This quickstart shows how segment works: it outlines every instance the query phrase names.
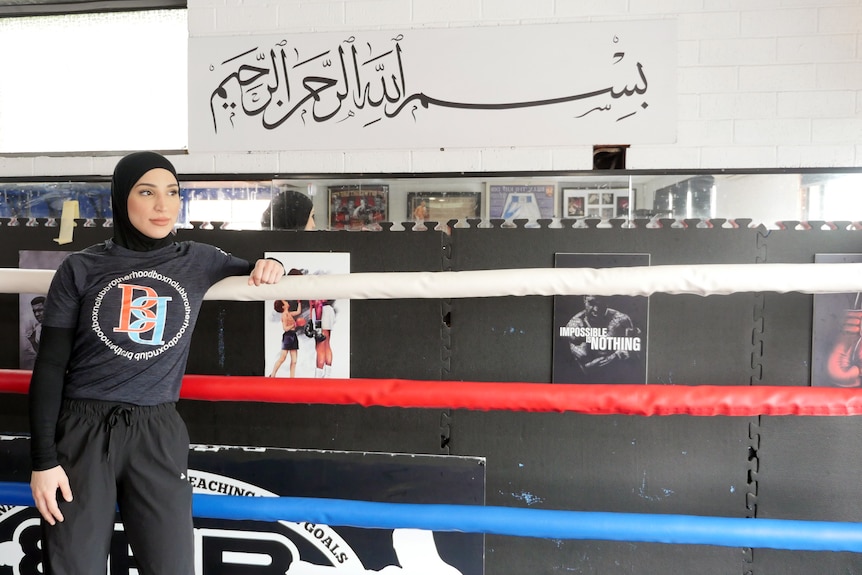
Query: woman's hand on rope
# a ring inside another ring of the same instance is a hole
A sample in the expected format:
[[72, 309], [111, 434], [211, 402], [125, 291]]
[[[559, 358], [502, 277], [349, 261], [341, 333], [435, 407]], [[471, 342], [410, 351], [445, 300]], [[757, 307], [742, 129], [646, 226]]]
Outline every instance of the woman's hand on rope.
[[254, 268], [249, 276], [248, 285], [258, 286], [264, 284], [273, 284], [278, 283], [285, 274], [285, 268], [279, 261], [272, 259], [258, 259]]

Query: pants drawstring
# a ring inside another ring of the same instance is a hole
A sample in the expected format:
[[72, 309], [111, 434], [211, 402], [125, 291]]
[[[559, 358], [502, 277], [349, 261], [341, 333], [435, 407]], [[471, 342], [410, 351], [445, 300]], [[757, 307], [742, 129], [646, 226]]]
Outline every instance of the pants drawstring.
[[125, 422], [126, 426], [130, 426], [133, 421], [132, 416], [135, 410], [134, 407], [119, 405], [111, 410], [106, 419], [107, 440], [106, 447], [106, 460], [110, 461], [110, 447], [112, 435], [115, 428], [121, 419]]

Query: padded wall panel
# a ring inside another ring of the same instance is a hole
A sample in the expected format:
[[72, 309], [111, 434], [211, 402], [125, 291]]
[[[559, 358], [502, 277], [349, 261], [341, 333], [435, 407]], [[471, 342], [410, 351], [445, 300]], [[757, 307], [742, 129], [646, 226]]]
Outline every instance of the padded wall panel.
[[[19, 345], [18, 341], [19, 327], [18, 309], [19, 301], [19, 296], [16, 294], [0, 294], [0, 329], [0, 361], [0, 365], [17, 368], [19, 364]], [[15, 266], [10, 265], [5, 267], [17, 267], [17, 261]]]
[[[862, 435], [862, 417], [764, 417], [760, 420], [757, 483], [757, 516], [764, 518], [801, 520], [861, 522], [862, 518], [862, 484], [859, 479], [862, 450], [859, 439]], [[813, 573], [862, 573], [862, 553], [800, 552], [763, 549], [754, 551], [755, 563], [763, 575], [805, 575]]]
[[[756, 516], [766, 518], [860, 522], [862, 515], [862, 486], [858, 478], [862, 453], [859, 441], [862, 431], [862, 417], [761, 417], [756, 431]], [[763, 293], [762, 298], [763, 329], [760, 335], [762, 344], [763, 385], [810, 385], [814, 296], [794, 293], [785, 294]], [[767, 263], [813, 263], [816, 253], [862, 253], [862, 233], [855, 230], [821, 230], [819, 224], [813, 223], [815, 229], [795, 230], [795, 222], [789, 222], [784, 229], [763, 233], [758, 239], [761, 255]], [[754, 551], [755, 573], [767, 575], [801, 575], [811, 573], [862, 573], [862, 555], [850, 553], [802, 552], [761, 549]]]
[[862, 486], [859, 479], [859, 466], [862, 459], [862, 417], [762, 417], [760, 424], [760, 437], [758, 482], [760, 487], [757, 500], [758, 516], [768, 518], [859, 522], [862, 518]]
[[224, 402], [182, 401], [178, 408], [187, 423], [192, 443], [199, 443], [382, 452], [434, 454], [444, 453], [441, 447], [441, 412], [437, 410], [368, 408], [352, 406], [301, 405]]
[[[649, 253], [651, 265], [730, 263], [750, 264], [756, 261], [756, 231], [748, 228], [668, 228], [659, 229], [638, 228], [630, 229], [565, 228], [561, 229], [454, 229], [453, 234], [452, 270], [554, 267], [554, 253]], [[656, 294], [650, 298], [648, 367], [647, 382], [656, 383], [749, 385], [751, 376], [752, 330], [754, 326], [754, 294], [738, 294], [731, 296], [675, 296]], [[451, 301], [452, 351], [449, 379], [550, 382], [551, 378], [553, 297], [522, 297], [518, 298], [456, 299]], [[492, 362], [475, 361], [483, 357], [494, 357]]]
[[[592, 416], [571, 413], [543, 414], [457, 411], [451, 414], [450, 454], [487, 456], [487, 504], [507, 507], [737, 517], [746, 516], [748, 433], [749, 418], [727, 418]], [[559, 552], [536, 552], [547, 543], [508, 540], [496, 549], [490, 540], [486, 573], [550, 573], [558, 571], [593, 573], [631, 572], [636, 573], [731, 573], [741, 555], [738, 549], [703, 554], [701, 546], [646, 545], [629, 543], [567, 541], [559, 543]], [[669, 565], [701, 565], [701, 569], [677, 571]], [[656, 570], [644, 570], [644, 565], [653, 565]]]
[[659, 417], [625, 416], [594, 416], [571, 413], [555, 414], [458, 411], [451, 413], [450, 453], [458, 455], [487, 455], [488, 505], [644, 513], [675, 513], [745, 517], [746, 468], [741, 463], [747, 456], [749, 418], [669, 416]]
[[752, 338], [757, 326], [755, 319], [755, 296], [751, 292], [718, 296], [706, 296], [656, 294], [650, 298], [650, 314], [648, 382], [656, 384], [714, 385], [750, 385], [755, 372], [752, 368], [752, 354], [758, 353]]
[[485, 574], [490, 575], [509, 575], [569, 573], [591, 575], [618, 574], [646, 575], [663, 574], [686, 575], [739, 575], [751, 573], [751, 566], [746, 564], [747, 555], [739, 549], [734, 548], [694, 545], [682, 546], [646, 543], [632, 543], [604, 541], [553, 540], [490, 536], [486, 540], [486, 555]]
[[758, 575], [792, 575], [833, 574], [854, 574], [862, 572], [862, 558], [859, 553], [794, 551], [770, 549], [758, 549], [753, 551], [753, 565], [757, 570], [752, 572]]
[[15, 394], [0, 394], [0, 434], [20, 434], [29, 430], [29, 424], [27, 396]]

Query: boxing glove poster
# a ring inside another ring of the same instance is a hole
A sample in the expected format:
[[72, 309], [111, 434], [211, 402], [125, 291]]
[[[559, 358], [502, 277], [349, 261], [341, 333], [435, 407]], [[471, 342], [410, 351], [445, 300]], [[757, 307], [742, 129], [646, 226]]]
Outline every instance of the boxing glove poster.
[[[264, 372], [268, 377], [303, 378], [350, 378], [350, 299], [319, 299], [314, 300], [269, 300], [264, 302], [266, 320], [264, 328], [265, 345]], [[272, 257], [283, 263], [289, 275], [350, 274], [350, 253], [295, 252], [266, 252], [264, 257]]]
[[[647, 345], [649, 298], [645, 296], [600, 296], [585, 294], [579, 295], [554, 296], [553, 351], [553, 383], [599, 383], [646, 384], [647, 368]], [[650, 254], [595, 254], [556, 253], [554, 267], [569, 268], [593, 268], [649, 266]]]
[[[860, 387], [862, 383], [862, 293], [815, 294], [813, 300], [811, 386], [844, 387]], [[815, 263], [862, 263], [862, 254], [815, 254]]]

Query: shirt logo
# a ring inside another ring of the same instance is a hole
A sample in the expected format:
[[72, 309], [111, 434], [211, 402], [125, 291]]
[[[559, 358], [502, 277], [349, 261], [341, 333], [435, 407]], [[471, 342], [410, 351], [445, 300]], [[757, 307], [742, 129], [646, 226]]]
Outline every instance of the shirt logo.
[[[127, 333], [131, 339], [137, 343], [149, 345], [162, 345], [166, 319], [167, 303], [173, 298], [165, 296], [159, 297], [154, 289], [146, 286], [131, 284], [120, 284], [116, 286], [121, 290], [122, 296], [119, 318], [119, 325], [112, 330], [116, 333]], [[151, 338], [146, 340], [144, 336], [149, 333]], [[135, 297], [139, 293], [143, 294]]]
[[[116, 355], [135, 361], [149, 360], [157, 357], [177, 345], [191, 324], [191, 308], [186, 291], [178, 282], [154, 270], [132, 272], [108, 283], [98, 294], [94, 303], [91, 326], [97, 337]], [[148, 346], [149, 351], [141, 351], [140, 347], [128, 347], [132, 344]], [[104, 306], [105, 318], [102, 313]]]

